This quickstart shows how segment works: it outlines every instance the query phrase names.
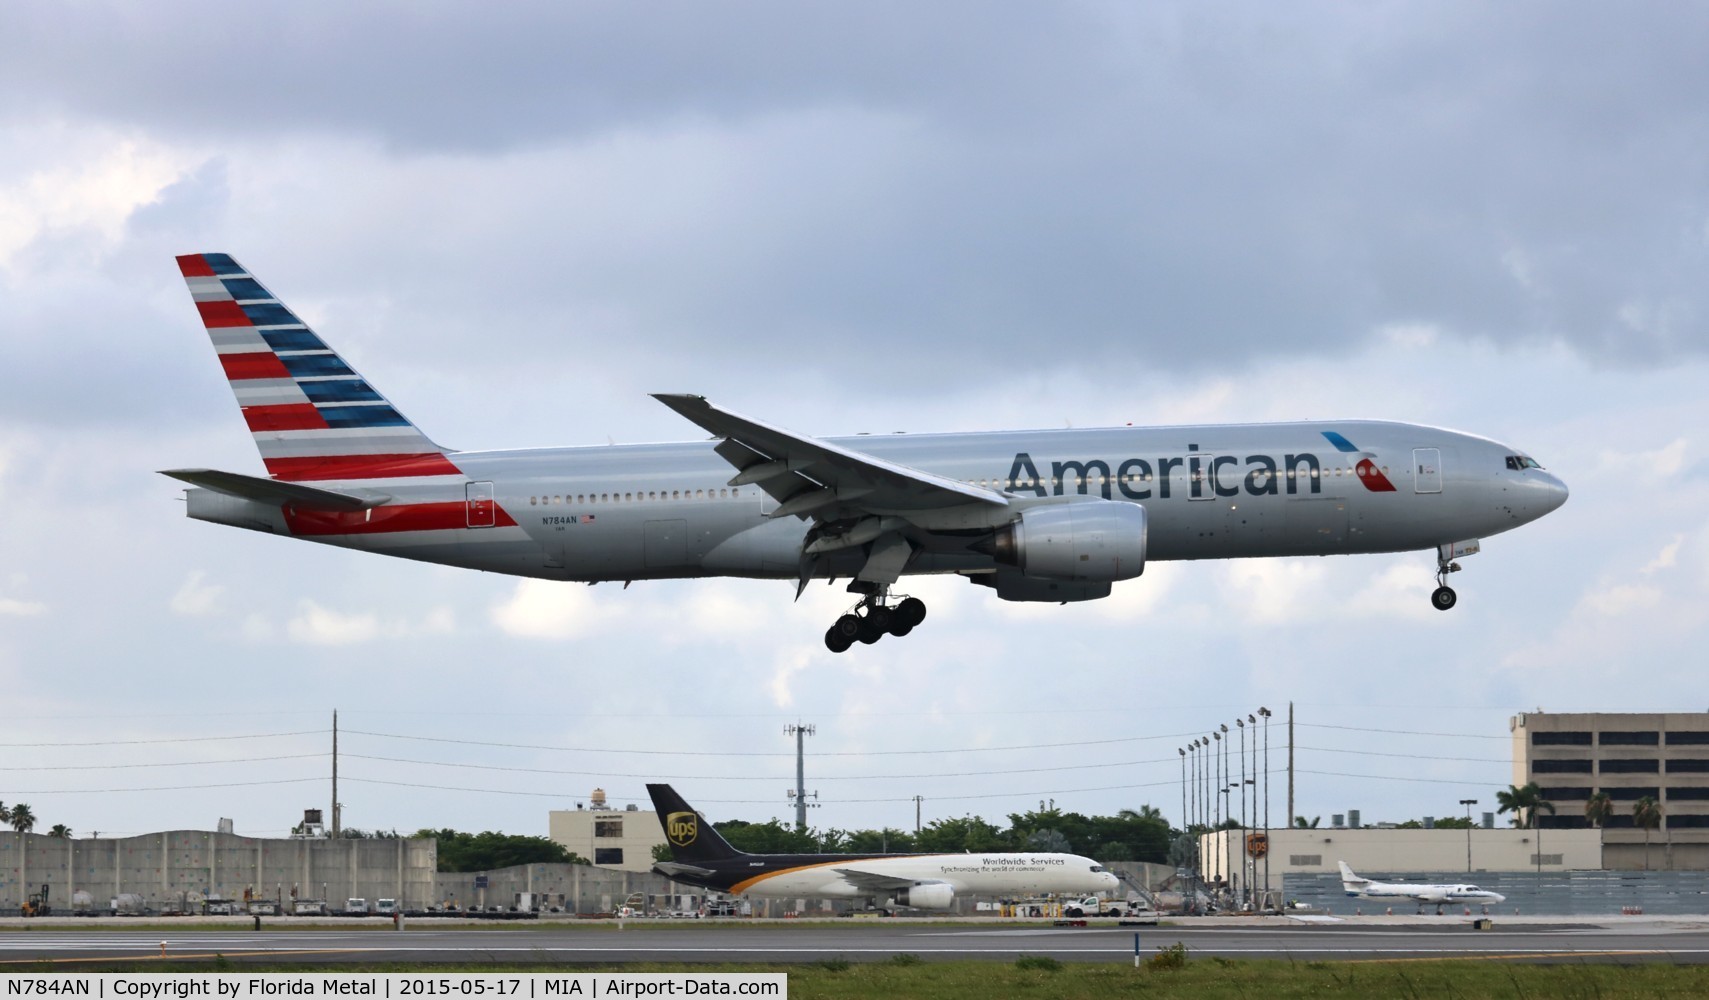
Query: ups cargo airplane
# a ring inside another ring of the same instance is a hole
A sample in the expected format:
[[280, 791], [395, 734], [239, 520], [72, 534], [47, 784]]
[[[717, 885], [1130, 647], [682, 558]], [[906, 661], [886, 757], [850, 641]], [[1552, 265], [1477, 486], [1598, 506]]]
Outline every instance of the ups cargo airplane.
[[1466, 883], [1437, 883], [1431, 884], [1385, 883], [1363, 878], [1354, 873], [1346, 862], [1338, 861], [1340, 876], [1345, 894], [1350, 897], [1410, 899], [1418, 903], [1420, 913], [1424, 904], [1435, 903], [1439, 915], [1444, 905], [1451, 903], [1477, 903], [1486, 905], [1505, 901], [1506, 897], [1499, 893]]
[[1413, 424], [1369, 420], [815, 438], [736, 414], [694, 394], [659, 394], [654, 397], [712, 436], [688, 443], [459, 452], [433, 442], [228, 254], [204, 253], [177, 258], [269, 476], [203, 469], [165, 471], [188, 485], [187, 512], [192, 518], [388, 555], [528, 577], [587, 582], [726, 576], [795, 581], [797, 598], [810, 579], [846, 580], [857, 601], [825, 634], [831, 651], [909, 633], [927, 614], [923, 601], [895, 592], [906, 574], [960, 574], [1009, 601], [1067, 602], [1105, 598], [1115, 582], [1138, 578], [1148, 560], [1271, 557], [1436, 550], [1435, 606], [1446, 611], [1457, 602], [1446, 576], [1487, 537], [1538, 519], [1566, 501], [1567, 487], [1521, 450], [1482, 437]]
[[976, 854], [748, 854], [737, 851], [667, 783], [647, 785], [674, 860], [655, 863], [652, 870], [673, 880], [736, 895], [779, 898], [823, 897], [867, 900], [870, 904], [929, 909], [949, 909], [957, 895], [979, 894], [1009, 897], [1052, 893], [1068, 895], [1113, 894], [1120, 887], [1117, 876], [1090, 858], [1070, 854], [1027, 852]]

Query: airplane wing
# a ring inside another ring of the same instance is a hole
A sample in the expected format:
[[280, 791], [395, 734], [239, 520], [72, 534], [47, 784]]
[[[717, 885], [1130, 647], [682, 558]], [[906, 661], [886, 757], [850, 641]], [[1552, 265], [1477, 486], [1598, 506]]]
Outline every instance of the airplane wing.
[[366, 491], [361, 495], [211, 469], [180, 469], [176, 470], [161, 470], [161, 474], [217, 493], [279, 506], [289, 505], [308, 510], [343, 511], [359, 511], [383, 505], [392, 498], [388, 494]]
[[1008, 501], [1004, 494], [884, 460], [821, 440], [804, 436], [722, 409], [696, 394], [655, 394], [654, 398], [722, 440], [715, 450], [738, 470], [729, 485], [756, 484], [780, 503], [771, 516], [824, 516], [839, 507], [861, 513], [902, 513], [937, 509], [976, 502], [1005, 507]]
[[859, 890], [875, 892], [909, 888], [916, 884], [916, 880], [870, 872], [851, 868], [835, 868], [835, 872], [851, 885]]

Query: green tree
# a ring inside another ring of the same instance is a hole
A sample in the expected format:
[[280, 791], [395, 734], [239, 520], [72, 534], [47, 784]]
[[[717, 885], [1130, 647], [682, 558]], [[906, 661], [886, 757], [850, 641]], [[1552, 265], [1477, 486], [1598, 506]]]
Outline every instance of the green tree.
[[1059, 831], [1051, 829], [1040, 829], [1032, 832], [1025, 840], [1026, 846], [1035, 851], [1050, 853], [1071, 853], [1072, 845], [1066, 836]]
[[1644, 830], [1645, 836], [1644, 869], [1649, 870], [1649, 849], [1651, 832], [1661, 825], [1663, 809], [1660, 802], [1653, 797], [1646, 795], [1635, 801], [1632, 811], [1634, 824]]
[[796, 831], [792, 825], [787, 826], [773, 818], [763, 823], [752, 823], [741, 820], [730, 820], [713, 825], [736, 850], [751, 853], [814, 853], [818, 851], [819, 839], [813, 833]]
[[1612, 797], [1605, 791], [1598, 791], [1587, 799], [1584, 809], [1584, 814], [1587, 821], [1594, 828], [1600, 828], [1612, 817], [1614, 809]]
[[1296, 816], [1294, 819], [1294, 828], [1308, 828], [1313, 829], [1318, 828], [1322, 816], [1312, 817], [1309, 821], [1303, 816]]
[[997, 851], [1012, 849], [1014, 845], [1006, 834], [979, 816], [935, 820], [926, 826], [916, 838], [916, 850], [937, 853], [955, 853]]
[[1530, 782], [1523, 786], [1510, 786], [1505, 790], [1497, 790], [1498, 812], [1513, 814], [1512, 825], [1527, 828], [1536, 828], [1539, 824], [1538, 814], [1544, 812], [1553, 815], [1556, 811], [1554, 805], [1542, 797], [1542, 790], [1536, 782]]
[[865, 854], [898, 853], [907, 853], [915, 851], [914, 834], [893, 828], [886, 828], [881, 830], [864, 830], [851, 832], [846, 845], [848, 853]]
[[72, 839], [72, 829], [62, 824], [55, 824], [49, 831], [48, 836], [60, 839]]
[[438, 870], [444, 872], [485, 871], [518, 865], [542, 863], [589, 864], [587, 860], [569, 851], [562, 845], [545, 837], [507, 834], [491, 831], [473, 834], [445, 828], [437, 830], [422, 829], [413, 836], [420, 838], [431, 838], [437, 840]]
[[8, 821], [17, 833], [26, 833], [32, 831], [37, 821], [32, 809], [26, 804], [20, 803], [15, 805], [9, 810]]

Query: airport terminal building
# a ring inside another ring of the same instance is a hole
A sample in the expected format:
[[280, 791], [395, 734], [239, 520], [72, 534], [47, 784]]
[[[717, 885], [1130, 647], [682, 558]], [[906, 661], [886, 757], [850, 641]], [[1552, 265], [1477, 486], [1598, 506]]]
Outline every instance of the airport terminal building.
[[[1586, 801], [1600, 790], [1612, 798], [1613, 813], [1602, 825], [1602, 867], [1623, 870], [1709, 869], [1709, 713], [1533, 713], [1517, 714], [1510, 720], [1514, 785], [1536, 782], [1556, 811], [1539, 817], [1544, 830], [1583, 830], [1593, 826], [1585, 817]], [[1634, 823], [1633, 805], [1646, 795], [1661, 803], [1660, 826], [1648, 834]]]

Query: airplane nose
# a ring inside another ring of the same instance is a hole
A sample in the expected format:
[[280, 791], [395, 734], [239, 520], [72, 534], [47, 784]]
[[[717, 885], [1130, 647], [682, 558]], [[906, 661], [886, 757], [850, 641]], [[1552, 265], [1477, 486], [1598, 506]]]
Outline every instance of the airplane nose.
[[1569, 490], [1565, 483], [1557, 477], [1552, 475], [1547, 475], [1545, 481], [1547, 485], [1547, 494], [1544, 502], [1545, 512], [1551, 512], [1564, 504], [1569, 497]]

